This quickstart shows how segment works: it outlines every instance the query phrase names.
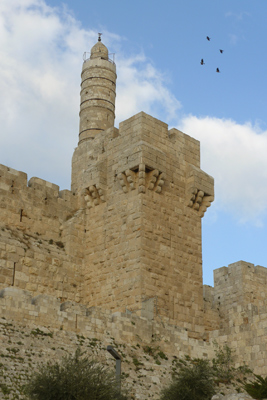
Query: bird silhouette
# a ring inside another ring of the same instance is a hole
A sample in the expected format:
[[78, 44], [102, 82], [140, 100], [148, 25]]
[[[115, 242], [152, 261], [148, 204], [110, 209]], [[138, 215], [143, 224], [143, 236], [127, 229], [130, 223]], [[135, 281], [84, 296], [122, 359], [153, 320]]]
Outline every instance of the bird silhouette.
[[203, 59], [202, 58], [200, 64], [203, 65], [205, 64]]
[[210, 37], [208, 36], [206, 37], [208, 41], [210, 41]]
[[219, 68], [216, 68], [216, 72], [219, 73], [220, 73], [220, 72]]
[[225, 51], [221, 49], [219, 50], [221, 54]]

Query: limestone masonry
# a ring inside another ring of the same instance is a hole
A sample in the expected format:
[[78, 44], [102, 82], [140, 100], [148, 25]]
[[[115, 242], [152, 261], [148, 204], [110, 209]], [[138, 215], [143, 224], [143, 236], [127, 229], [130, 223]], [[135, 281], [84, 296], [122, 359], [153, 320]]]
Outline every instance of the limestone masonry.
[[25, 325], [30, 324], [103, 338], [108, 329], [121, 342], [131, 344], [139, 340], [143, 343], [150, 343], [157, 334], [159, 344], [168, 354], [187, 354], [200, 357], [214, 355], [212, 342], [226, 343], [235, 350], [237, 365], [248, 364], [256, 373], [267, 374], [266, 334], [267, 330], [267, 269], [243, 261], [215, 270], [214, 288], [203, 285], [202, 268], [201, 220], [214, 198], [214, 179], [200, 169], [200, 145], [198, 141], [176, 129], [168, 129], [168, 125], [142, 112], [121, 123], [118, 129], [114, 127], [116, 86], [116, 66], [109, 58], [107, 48], [99, 41], [91, 50], [90, 59], [84, 61], [82, 72], [79, 141], [72, 160], [72, 177], [71, 190], [62, 190], [56, 185], [34, 177], [28, 181], [27, 175], [6, 166], [0, 165], [0, 302], [1, 316]]

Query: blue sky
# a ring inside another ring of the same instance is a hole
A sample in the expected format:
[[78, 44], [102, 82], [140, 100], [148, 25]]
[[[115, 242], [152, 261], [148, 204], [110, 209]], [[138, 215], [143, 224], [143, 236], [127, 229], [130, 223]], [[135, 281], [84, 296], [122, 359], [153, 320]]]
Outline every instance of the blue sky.
[[[203, 220], [203, 269], [204, 283], [213, 285], [213, 269], [241, 260], [267, 267], [265, 244], [267, 229], [267, 115], [266, 74], [267, 0], [243, 0], [187, 0], [99, 1], [65, 0], [0, 0], [0, 163], [28, 173], [28, 177], [37, 176], [57, 184], [63, 189], [70, 187], [71, 158], [78, 139], [79, 86], [83, 52], [88, 51], [97, 40], [97, 32], [103, 32], [103, 42], [115, 56], [117, 75], [116, 124], [140, 111], [144, 111], [201, 141], [201, 168], [215, 178], [215, 201], [207, 211]], [[199, 65], [203, 57], [205, 65]], [[217, 66], [221, 72], [216, 74]]]

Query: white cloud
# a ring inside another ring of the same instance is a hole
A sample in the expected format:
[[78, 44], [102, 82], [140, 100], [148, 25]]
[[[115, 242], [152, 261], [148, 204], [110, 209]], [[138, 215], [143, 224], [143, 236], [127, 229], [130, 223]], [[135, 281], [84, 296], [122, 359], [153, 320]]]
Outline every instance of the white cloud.
[[[86, 32], [80, 29], [78, 23], [68, 13], [61, 14], [55, 9], [48, 7], [42, 0], [2, 0], [0, 10], [0, 89], [1, 93], [0, 102], [0, 121], [1, 125], [0, 152], [1, 163], [23, 170], [31, 175], [36, 175], [49, 180], [56, 180], [61, 174], [65, 174], [67, 159], [68, 163], [67, 170], [70, 174], [70, 159], [71, 155], [70, 146], [73, 148], [77, 140], [78, 116], [79, 77], [77, 71], [81, 68], [82, 60], [82, 52], [86, 45], [92, 40], [93, 32]], [[73, 38], [79, 39], [74, 47]], [[67, 148], [66, 153], [62, 152], [62, 147]], [[53, 170], [57, 172], [53, 178]], [[67, 181], [64, 176], [63, 181]]]
[[267, 188], [265, 184], [267, 180], [267, 160], [266, 156], [267, 140], [267, 132], [261, 132], [257, 126], [253, 126], [249, 123], [242, 125], [230, 120], [225, 120], [213, 118], [198, 118], [194, 116], [188, 116], [182, 122], [181, 129], [192, 136], [201, 141], [202, 168], [208, 173], [214, 176], [215, 180], [216, 198], [217, 208], [223, 208], [233, 213], [241, 222], [252, 221], [257, 224], [260, 225], [267, 210]]
[[117, 119], [120, 121], [130, 117], [138, 112], [143, 111], [157, 118], [161, 118], [163, 115], [169, 120], [174, 118], [177, 114], [177, 110], [181, 107], [180, 103], [171, 92], [167, 89], [164, 76], [151, 65], [146, 59], [144, 55], [140, 54], [134, 57], [126, 58], [119, 57], [117, 75], [118, 73], [118, 78], [116, 108]]
[[239, 37], [235, 34], [231, 34], [227, 35], [229, 36], [230, 43], [234, 46], [238, 43], [239, 39]]
[[243, 20], [245, 16], [246, 17], [250, 17], [251, 15], [251, 14], [245, 11], [242, 11], [238, 13], [231, 12], [227, 12], [225, 15], [225, 17], [230, 17], [235, 19], [239, 21]]

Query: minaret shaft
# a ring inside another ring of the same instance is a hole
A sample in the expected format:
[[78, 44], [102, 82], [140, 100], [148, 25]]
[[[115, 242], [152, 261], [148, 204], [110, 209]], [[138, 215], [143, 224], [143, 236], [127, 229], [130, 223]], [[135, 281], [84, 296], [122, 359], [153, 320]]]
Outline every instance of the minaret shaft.
[[80, 119], [79, 140], [79, 144], [84, 141], [95, 137], [96, 134], [102, 131], [114, 126], [115, 114], [116, 80], [116, 66], [108, 57], [108, 49], [100, 41], [92, 48], [90, 59], [86, 60], [83, 65], [81, 77], [82, 78], [81, 87]]

